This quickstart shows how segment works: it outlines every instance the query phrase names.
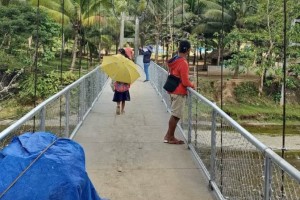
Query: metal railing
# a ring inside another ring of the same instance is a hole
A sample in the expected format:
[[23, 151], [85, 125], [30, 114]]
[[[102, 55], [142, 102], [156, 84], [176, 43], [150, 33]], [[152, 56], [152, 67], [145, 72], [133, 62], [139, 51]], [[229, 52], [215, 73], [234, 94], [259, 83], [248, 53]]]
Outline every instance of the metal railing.
[[[209, 182], [209, 186], [213, 189], [218, 199], [244, 200], [265, 199], [263, 200], [278, 199], [300, 200], [300, 172], [265, 145], [258, 140], [217, 106], [213, 103], [189, 87], [185, 110], [185, 114], [178, 127], [186, 140], [187, 144], [198, 164], [204, 173]], [[152, 62], [149, 68], [150, 76], [150, 82], [160, 95], [168, 110], [170, 109], [170, 101], [169, 96], [163, 88], [165, 82], [167, 77], [167, 72], [163, 68]], [[138, 62], [142, 66], [141, 62], [138, 58]]]
[[[187, 142], [188, 146], [199, 166], [203, 171], [211, 187], [214, 191], [218, 199], [230, 199], [247, 200], [262, 199], [266, 200], [273, 199], [282, 199], [300, 200], [300, 172], [262, 143], [225, 113], [220, 108], [192, 89], [188, 89], [188, 99], [185, 108], [185, 114], [183, 118], [180, 122], [179, 128]], [[34, 130], [39, 131], [49, 131], [59, 136], [68, 137], [72, 138], [79, 128], [101, 93], [108, 77], [97, 68], [58, 93], [43, 102], [15, 123], [0, 133], [0, 148], [7, 144], [13, 136], [26, 132]], [[167, 73], [164, 69], [152, 62], [150, 66], [150, 75], [151, 83], [161, 97], [169, 111], [170, 105], [169, 95], [164, 91], [163, 86], [167, 77]], [[141, 57], [137, 57], [137, 63], [143, 67]]]
[[72, 138], [78, 130], [84, 120], [100, 95], [107, 80], [107, 76], [99, 70], [97, 66], [95, 69], [82, 77], [56, 94], [44, 101], [20, 119], [0, 133], [0, 149], [9, 143], [13, 137], [21, 134], [25, 132], [42, 131], [51, 132], [61, 137], [65, 137]]

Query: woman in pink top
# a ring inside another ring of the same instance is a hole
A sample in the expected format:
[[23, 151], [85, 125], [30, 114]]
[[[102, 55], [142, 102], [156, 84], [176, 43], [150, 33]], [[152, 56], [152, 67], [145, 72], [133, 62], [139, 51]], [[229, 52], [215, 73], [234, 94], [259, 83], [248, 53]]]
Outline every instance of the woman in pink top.
[[133, 55], [134, 57], [133, 53], [133, 49], [130, 47], [125, 47], [124, 49], [127, 55], [130, 60], [133, 60]]

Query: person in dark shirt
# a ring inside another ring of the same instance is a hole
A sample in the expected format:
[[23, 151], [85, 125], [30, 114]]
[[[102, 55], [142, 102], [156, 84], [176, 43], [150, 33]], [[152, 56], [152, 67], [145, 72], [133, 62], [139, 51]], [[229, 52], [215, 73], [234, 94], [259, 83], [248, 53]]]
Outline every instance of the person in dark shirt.
[[142, 50], [143, 60], [144, 66], [144, 70], [146, 77], [145, 81], [144, 82], [150, 81], [149, 80], [149, 74], [148, 70], [150, 65], [151, 58], [150, 60], [153, 51], [153, 47], [150, 45], [148, 46], [146, 46], [146, 48]]

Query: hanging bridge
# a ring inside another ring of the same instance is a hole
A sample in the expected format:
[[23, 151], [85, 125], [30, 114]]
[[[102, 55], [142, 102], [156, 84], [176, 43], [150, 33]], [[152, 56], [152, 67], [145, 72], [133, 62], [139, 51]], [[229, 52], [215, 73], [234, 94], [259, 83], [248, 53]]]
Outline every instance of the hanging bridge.
[[[122, 199], [143, 200], [148, 199], [177, 200], [242, 199], [296, 199], [300, 199], [300, 172], [252, 135], [231, 118], [212, 102], [193, 90], [189, 89], [184, 116], [177, 128], [176, 135], [185, 141], [185, 145], [172, 145], [163, 143], [163, 137], [167, 129], [169, 114], [169, 95], [163, 90], [162, 86], [166, 79], [167, 73], [164, 69], [152, 62], [150, 69], [151, 82], [144, 83], [140, 78], [131, 87], [131, 101], [126, 104], [126, 113], [122, 115], [115, 115], [115, 104], [112, 100], [113, 93], [109, 85], [109, 79], [97, 68], [56, 94], [40, 104], [12, 125], [0, 133], [0, 146], [3, 147], [15, 136], [25, 132], [32, 131], [32, 127], [37, 131], [45, 131], [54, 133], [61, 137], [68, 137], [80, 143], [85, 150], [87, 172], [98, 193], [102, 196], [114, 200]], [[137, 63], [142, 67], [142, 59], [138, 56]]]

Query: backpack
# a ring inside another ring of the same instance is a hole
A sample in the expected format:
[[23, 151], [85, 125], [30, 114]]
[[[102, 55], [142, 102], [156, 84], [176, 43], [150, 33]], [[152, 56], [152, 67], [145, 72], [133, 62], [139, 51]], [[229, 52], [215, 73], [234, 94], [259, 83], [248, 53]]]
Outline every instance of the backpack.
[[115, 90], [118, 92], [124, 92], [129, 90], [130, 86], [129, 84], [120, 82], [115, 82], [114, 85]]

